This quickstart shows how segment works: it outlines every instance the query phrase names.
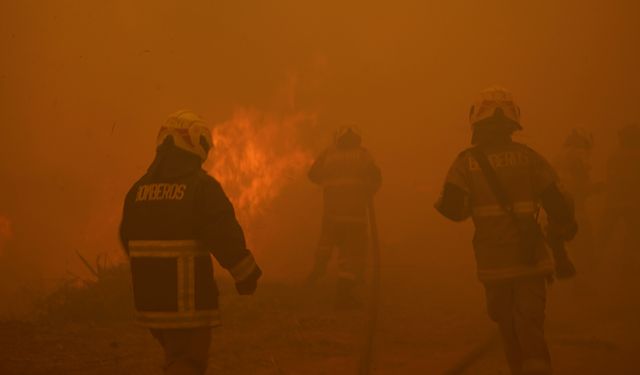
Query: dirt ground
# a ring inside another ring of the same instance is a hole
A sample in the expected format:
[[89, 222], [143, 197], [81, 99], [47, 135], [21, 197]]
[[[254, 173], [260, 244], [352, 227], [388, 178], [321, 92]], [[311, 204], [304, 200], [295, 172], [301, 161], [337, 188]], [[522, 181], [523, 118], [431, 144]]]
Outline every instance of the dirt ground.
[[[254, 299], [233, 296], [230, 285], [223, 284], [223, 326], [216, 329], [208, 374], [356, 374], [365, 316], [362, 311], [337, 312], [327, 302], [331, 300], [332, 285], [330, 281], [310, 289], [282, 283], [266, 283]], [[507, 374], [494, 328], [485, 316], [481, 288], [472, 289], [463, 285], [472, 280], [455, 278], [425, 281], [427, 274], [415, 270], [386, 268], [380, 322], [376, 343], [375, 374], [441, 374], [455, 370], [470, 353], [476, 351], [478, 355], [471, 359], [467, 369], [458, 368], [460, 374]], [[159, 374], [162, 359], [160, 349], [147, 332], [128, 321], [103, 323], [77, 322], [57, 323], [6, 321], [0, 324], [0, 374]], [[602, 299], [593, 299], [594, 293], [581, 293], [574, 283], [556, 283], [550, 290], [548, 333], [557, 374], [640, 374], [640, 367], [635, 360], [635, 351], [640, 345], [640, 325], [638, 321], [638, 302], [610, 290], [601, 292]], [[461, 293], [442, 293], [458, 287]]]
[[[450, 266], [445, 273], [436, 263], [416, 264], [388, 261], [383, 269], [383, 285], [379, 329], [376, 338], [375, 374], [446, 374], [507, 374], [500, 347], [495, 338], [495, 328], [485, 315], [482, 287], [474, 279], [468, 265]], [[222, 300], [223, 326], [215, 329], [209, 374], [356, 374], [366, 315], [361, 311], [339, 312], [330, 304], [334, 281], [330, 277], [319, 285], [307, 289], [298, 283], [266, 282], [253, 299], [234, 296], [232, 285], [222, 281]], [[13, 320], [0, 323], [0, 374], [159, 374], [162, 359], [160, 349], [148, 333], [128, 320], [113, 322], [22, 322]], [[583, 282], [556, 282], [550, 289], [547, 329], [557, 374], [640, 374], [640, 367], [634, 358], [640, 345], [639, 303], [633, 296], [634, 290], [622, 276], [598, 288]], [[460, 366], [467, 359], [468, 367]]]

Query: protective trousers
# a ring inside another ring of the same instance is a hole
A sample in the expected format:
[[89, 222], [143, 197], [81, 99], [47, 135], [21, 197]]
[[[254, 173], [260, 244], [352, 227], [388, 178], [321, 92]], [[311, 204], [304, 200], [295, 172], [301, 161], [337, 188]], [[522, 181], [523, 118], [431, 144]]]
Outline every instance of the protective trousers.
[[164, 373], [167, 375], [204, 375], [208, 365], [208, 360], [211, 337], [211, 327], [199, 327], [201, 328], [183, 329], [151, 329], [151, 333], [154, 337], [162, 346], [165, 356], [165, 362]]
[[338, 249], [338, 277], [343, 280], [348, 280], [356, 283], [363, 279], [366, 262], [366, 258], [368, 239], [368, 229], [366, 221], [359, 222], [343, 222], [327, 219], [323, 220], [322, 231], [316, 255], [316, 266], [322, 274], [326, 269], [328, 263], [332, 255], [334, 247]]
[[549, 351], [544, 335], [544, 327], [546, 300], [546, 277], [539, 276], [485, 284], [488, 311], [490, 318], [498, 324], [507, 360], [513, 375], [546, 375], [551, 374], [551, 364]]

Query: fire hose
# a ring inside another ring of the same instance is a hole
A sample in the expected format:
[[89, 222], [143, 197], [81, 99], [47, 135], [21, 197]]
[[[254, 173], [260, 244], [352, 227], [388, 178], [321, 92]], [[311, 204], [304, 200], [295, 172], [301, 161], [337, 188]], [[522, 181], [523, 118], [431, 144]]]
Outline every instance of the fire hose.
[[370, 375], [374, 357], [374, 343], [379, 311], [380, 289], [380, 243], [373, 198], [371, 198], [368, 205], [369, 223], [371, 239], [372, 271], [372, 281], [370, 302], [368, 307], [364, 338], [358, 371], [358, 375]]

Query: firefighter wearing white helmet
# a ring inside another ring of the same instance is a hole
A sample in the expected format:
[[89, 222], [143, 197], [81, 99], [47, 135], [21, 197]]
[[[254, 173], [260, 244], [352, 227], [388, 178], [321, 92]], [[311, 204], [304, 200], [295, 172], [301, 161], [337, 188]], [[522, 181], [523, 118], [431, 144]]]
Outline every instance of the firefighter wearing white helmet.
[[[602, 189], [602, 184], [594, 183], [592, 179], [592, 153], [594, 145], [594, 138], [592, 133], [581, 127], [573, 128], [565, 139], [562, 150], [553, 162], [564, 187], [571, 195], [574, 201], [576, 218], [580, 227], [580, 231], [575, 240], [572, 247], [578, 250], [580, 267], [582, 272], [588, 276], [593, 273], [597, 265], [596, 255], [595, 238], [591, 221], [587, 212], [587, 201]], [[581, 282], [589, 281], [589, 277], [580, 279]]]
[[441, 197], [436, 204], [436, 209], [447, 218], [458, 222], [472, 217], [475, 227], [474, 246], [478, 278], [485, 286], [489, 316], [499, 325], [509, 366], [513, 374], [551, 374], [551, 363], [543, 329], [546, 298], [546, 281], [554, 271], [553, 263], [536, 220], [536, 215], [540, 207], [544, 208], [561, 240], [568, 240], [575, 235], [576, 227], [570, 203], [558, 187], [556, 173], [544, 158], [527, 146], [512, 141], [512, 133], [521, 129], [520, 110], [510, 93], [503, 88], [493, 87], [482, 92], [470, 111], [473, 146], [460, 153], [449, 170]]
[[618, 131], [619, 144], [607, 161], [607, 176], [605, 200], [605, 210], [598, 241], [598, 249], [606, 249], [617, 228], [624, 225], [626, 247], [632, 251], [627, 255], [634, 258], [627, 259], [627, 264], [633, 264], [635, 268], [640, 266], [640, 261], [637, 256], [637, 250], [640, 246], [640, 205], [640, 153], [640, 124], [629, 124]]
[[204, 374], [207, 366], [212, 327], [218, 324], [218, 294], [213, 275], [211, 254], [236, 280], [236, 289], [241, 294], [252, 294], [262, 273], [245, 243], [243, 231], [236, 219], [233, 207], [218, 182], [203, 170], [202, 166], [212, 145], [210, 132], [200, 117], [189, 111], [180, 111], [171, 115], [158, 134], [156, 157], [145, 175], [135, 183], [126, 196], [120, 232], [122, 244], [130, 260], [137, 322], [148, 328], [164, 349], [166, 360], [166, 374]]
[[164, 126], [161, 127], [157, 138], [157, 147], [161, 146], [169, 136], [171, 137], [176, 147], [199, 156], [203, 162], [207, 159], [209, 151], [213, 146], [210, 130], [199, 116], [191, 111], [183, 110], [176, 112], [169, 116]]
[[362, 138], [358, 129], [351, 124], [338, 128], [334, 135], [334, 144], [325, 150], [315, 161], [309, 171], [309, 179], [323, 188], [324, 208], [320, 240], [318, 245], [314, 267], [308, 278], [308, 283], [313, 283], [324, 274], [334, 249], [338, 250], [338, 281], [336, 299], [336, 308], [354, 308], [361, 304], [355, 289], [362, 283], [365, 269], [368, 240], [368, 224], [367, 209], [371, 197], [381, 186], [381, 173], [369, 151], [361, 145]]

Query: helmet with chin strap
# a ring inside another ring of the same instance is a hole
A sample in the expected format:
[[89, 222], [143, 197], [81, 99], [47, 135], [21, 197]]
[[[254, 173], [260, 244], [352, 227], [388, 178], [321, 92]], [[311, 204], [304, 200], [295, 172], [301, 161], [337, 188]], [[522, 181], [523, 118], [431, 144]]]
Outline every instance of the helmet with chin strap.
[[487, 123], [493, 119], [498, 119], [510, 125], [512, 131], [521, 130], [520, 119], [520, 109], [516, 103], [511, 93], [504, 88], [497, 86], [493, 86], [482, 91], [474, 103], [471, 107], [469, 115], [469, 120], [472, 127], [477, 127]]
[[166, 122], [160, 129], [157, 138], [157, 147], [160, 147], [168, 137], [172, 137], [175, 146], [186, 151], [196, 155], [204, 162], [207, 158], [209, 152], [213, 145], [212, 141], [211, 132], [202, 119], [196, 114], [187, 110], [181, 110], [170, 115]]

